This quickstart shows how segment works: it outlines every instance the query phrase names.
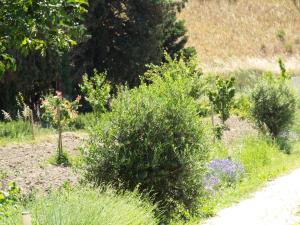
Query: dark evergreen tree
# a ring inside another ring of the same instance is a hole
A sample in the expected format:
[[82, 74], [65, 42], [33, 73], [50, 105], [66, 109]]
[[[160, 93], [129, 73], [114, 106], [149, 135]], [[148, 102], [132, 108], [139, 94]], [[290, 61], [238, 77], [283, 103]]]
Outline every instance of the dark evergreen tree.
[[173, 55], [184, 49], [184, 46], [187, 41], [186, 30], [184, 26], [184, 22], [176, 20], [176, 13], [183, 8], [187, 0], [176, 1], [164, 0], [89, 0], [89, 9], [86, 18], [86, 27], [91, 38], [86, 42], [79, 45], [74, 52], [75, 72], [82, 74], [85, 72], [91, 73], [94, 68], [100, 71], [107, 70], [109, 79], [116, 83], [126, 82], [131, 85], [138, 85], [138, 76], [144, 73], [147, 64], [152, 63], [156, 64], [162, 61], [164, 50]]

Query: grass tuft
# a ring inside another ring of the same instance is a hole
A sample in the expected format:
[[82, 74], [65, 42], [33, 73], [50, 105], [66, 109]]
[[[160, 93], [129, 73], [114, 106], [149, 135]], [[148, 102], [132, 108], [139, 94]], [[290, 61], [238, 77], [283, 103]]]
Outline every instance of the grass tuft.
[[[69, 225], [138, 225], [144, 224], [153, 225], [158, 223], [154, 215], [154, 206], [141, 199], [141, 197], [135, 193], [128, 193], [118, 194], [113, 190], [109, 188], [103, 191], [86, 189], [66, 190], [60, 190], [62, 191], [52, 193], [46, 197], [42, 197], [31, 202], [26, 207], [32, 215], [34, 225], [59, 225], [57, 224]], [[17, 214], [3, 220], [5, 225], [21, 224], [21, 210]]]

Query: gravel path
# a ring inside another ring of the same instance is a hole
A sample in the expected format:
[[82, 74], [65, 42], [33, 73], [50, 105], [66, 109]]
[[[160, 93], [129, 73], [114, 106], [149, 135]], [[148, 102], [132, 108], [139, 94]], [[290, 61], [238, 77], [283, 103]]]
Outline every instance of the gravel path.
[[[78, 179], [78, 175], [70, 167], [56, 166], [49, 164], [49, 158], [55, 154], [57, 143], [57, 136], [50, 136], [47, 140], [40, 143], [34, 144], [10, 145], [11, 146], [0, 147], [0, 172], [2, 172], [2, 177], [0, 177], [0, 188], [6, 186], [8, 182], [15, 181], [24, 193], [26, 193], [32, 190], [41, 191], [49, 191], [59, 187], [68, 181], [72, 184], [76, 183]], [[84, 137], [75, 133], [67, 132], [63, 134], [63, 147], [67, 150], [70, 155], [74, 155], [78, 154], [77, 148], [82, 144]]]
[[255, 193], [253, 195], [250, 199], [245, 200], [229, 208], [221, 210], [217, 215], [206, 222], [205, 225], [292, 225], [300, 221], [300, 217], [297, 215], [298, 207], [300, 203], [300, 168], [287, 175], [279, 178], [267, 184], [262, 190]]

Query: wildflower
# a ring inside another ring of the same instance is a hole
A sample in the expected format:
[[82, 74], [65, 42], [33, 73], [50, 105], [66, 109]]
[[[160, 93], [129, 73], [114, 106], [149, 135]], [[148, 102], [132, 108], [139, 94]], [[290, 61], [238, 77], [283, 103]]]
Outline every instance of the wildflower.
[[221, 159], [223, 160], [216, 159], [218, 160], [213, 160], [209, 163], [207, 167], [208, 171], [204, 178], [204, 184], [206, 189], [209, 190], [214, 190], [218, 188], [219, 186], [224, 185], [229, 186], [241, 180], [245, 172], [244, 167], [238, 162], [233, 161], [229, 159]]

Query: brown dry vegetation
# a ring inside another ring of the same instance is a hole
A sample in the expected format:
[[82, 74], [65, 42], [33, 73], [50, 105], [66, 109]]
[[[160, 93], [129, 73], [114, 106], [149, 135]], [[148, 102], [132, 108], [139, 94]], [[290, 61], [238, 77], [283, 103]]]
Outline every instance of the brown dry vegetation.
[[279, 56], [285, 58], [292, 70], [299, 70], [300, 40], [300, 12], [294, 5], [292, 0], [238, 0], [232, 4], [227, 0], [190, 0], [186, 8], [180, 13], [179, 17], [185, 19], [188, 30], [189, 37], [189, 41], [188, 45], [196, 48], [201, 62], [210, 67], [223, 67], [225, 61], [228, 67], [251, 67], [250, 64], [255, 68], [262, 66], [271, 68]]

